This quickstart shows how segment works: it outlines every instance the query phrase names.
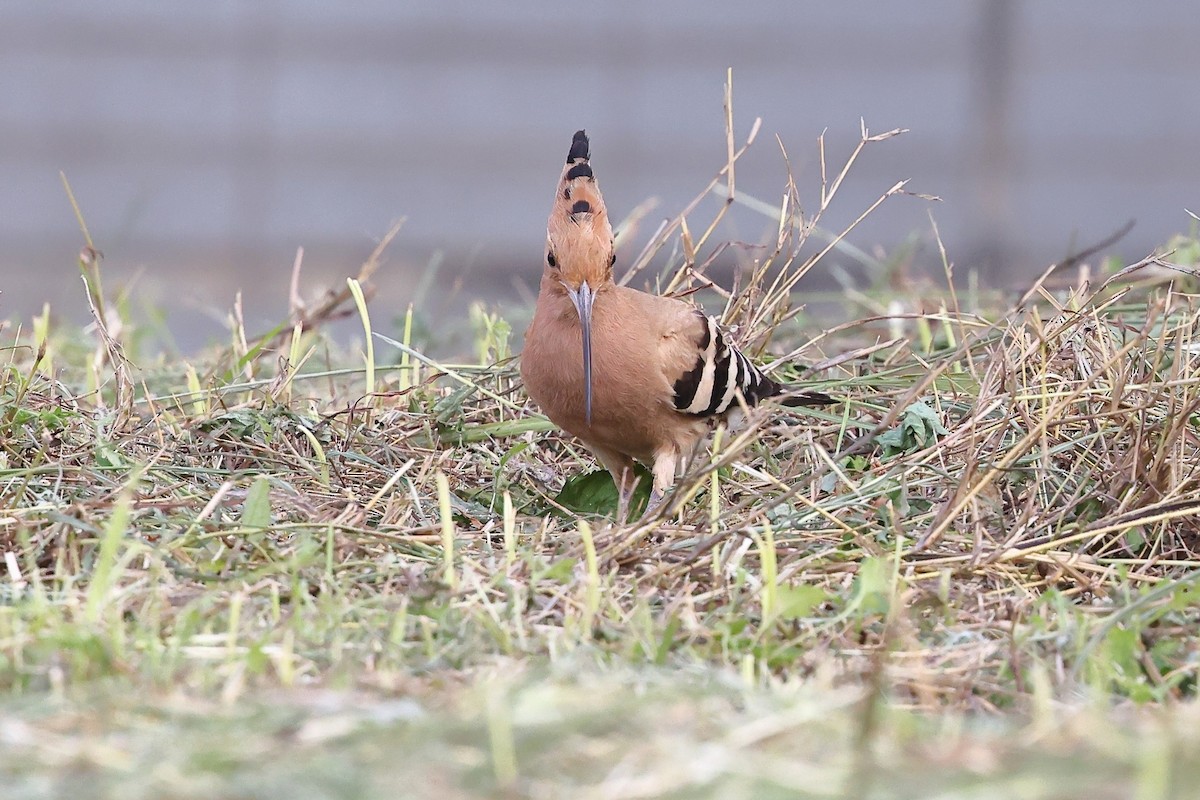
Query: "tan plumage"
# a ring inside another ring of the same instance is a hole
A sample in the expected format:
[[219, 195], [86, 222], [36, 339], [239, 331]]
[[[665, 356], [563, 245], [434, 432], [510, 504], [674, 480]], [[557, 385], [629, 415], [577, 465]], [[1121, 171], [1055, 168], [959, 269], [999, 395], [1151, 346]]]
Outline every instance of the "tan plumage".
[[[526, 335], [520, 368], [528, 393], [556, 425], [582, 440], [612, 474], [625, 500], [633, 489], [634, 459], [653, 467], [652, 505], [656, 505], [674, 481], [679, 467], [710, 429], [712, 420], [740, 408], [739, 399], [749, 405], [785, 390], [751, 365], [727, 340], [714, 321], [688, 303], [616, 285], [613, 280], [613, 234], [604, 203], [590, 166], [589, 144], [584, 131], [576, 132], [548, 222], [546, 260], [534, 316]], [[784, 400], [794, 406], [831, 402], [827, 396], [811, 393]]]

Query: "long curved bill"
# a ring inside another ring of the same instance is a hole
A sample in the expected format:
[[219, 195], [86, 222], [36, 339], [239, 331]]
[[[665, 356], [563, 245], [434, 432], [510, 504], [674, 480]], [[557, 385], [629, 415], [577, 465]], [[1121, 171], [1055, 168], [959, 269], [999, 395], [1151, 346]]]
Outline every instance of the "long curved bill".
[[587, 425], [591, 425], [592, 409], [592, 363], [591, 322], [595, 293], [585, 280], [577, 290], [566, 287], [569, 296], [578, 313], [581, 322], [583, 357], [583, 364], [585, 387], [585, 412]]

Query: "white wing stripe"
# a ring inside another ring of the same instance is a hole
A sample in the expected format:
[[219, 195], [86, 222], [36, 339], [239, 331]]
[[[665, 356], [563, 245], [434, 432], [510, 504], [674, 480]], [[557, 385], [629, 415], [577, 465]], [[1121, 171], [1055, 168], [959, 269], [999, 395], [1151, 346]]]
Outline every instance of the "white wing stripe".
[[711, 317], [706, 317], [709, 335], [709, 344], [701, 357], [704, 363], [701, 379], [692, 398], [692, 402], [685, 410], [689, 413], [697, 414], [703, 412], [710, 404], [714, 381], [717, 347], [722, 338]]

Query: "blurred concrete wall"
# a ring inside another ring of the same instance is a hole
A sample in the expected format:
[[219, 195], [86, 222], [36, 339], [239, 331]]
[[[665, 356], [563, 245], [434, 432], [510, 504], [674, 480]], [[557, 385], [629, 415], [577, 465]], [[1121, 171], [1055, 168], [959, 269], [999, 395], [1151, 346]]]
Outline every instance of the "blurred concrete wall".
[[[1136, 218], [1138, 226], [1116, 249], [1135, 258], [1189, 224], [1183, 209], [1200, 207], [1200, 21], [1192, 4], [1171, 2], [950, 0], [821, 3], [774, 0], [747, 4], [622, 0], [587, 5], [514, 0], [505, 3], [239, 0], [192, 3], [19, 1], [0, 9], [0, 314], [28, 315], [46, 298], [82, 309], [74, 258], [82, 241], [57, 175], [67, 173], [111, 274], [179, 308], [227, 307], [235, 287], [247, 289], [247, 305], [283, 303], [294, 247], [304, 244], [311, 277], [352, 270], [394, 219], [408, 217], [382, 280], [392, 302], [404, 303], [413, 275], [444, 250], [443, 276], [464, 279], [467, 293], [511, 295], [513, 279], [537, 283], [546, 209], [572, 130], [586, 126], [593, 138], [596, 171], [617, 218], [651, 195], [662, 199], [654, 218], [678, 211], [725, 161], [721, 89], [727, 65], [734, 68], [737, 130], [763, 116], [764, 134], [738, 170], [738, 188], [776, 203], [786, 179], [774, 134], [787, 146], [801, 191], [811, 203], [817, 191], [815, 138], [826, 128], [829, 159], [838, 163], [855, 144], [860, 116], [875, 131], [907, 126], [913, 132], [868, 150], [828, 222], [847, 221], [897, 179], [945, 200], [934, 206], [906, 197], [887, 204], [853, 239], [860, 247], [889, 246], [915, 230], [928, 234], [930, 208], [959, 268], [986, 267], [997, 281], [1023, 276]], [[721, 235], [756, 240], [769, 227], [761, 217], [740, 211]]]

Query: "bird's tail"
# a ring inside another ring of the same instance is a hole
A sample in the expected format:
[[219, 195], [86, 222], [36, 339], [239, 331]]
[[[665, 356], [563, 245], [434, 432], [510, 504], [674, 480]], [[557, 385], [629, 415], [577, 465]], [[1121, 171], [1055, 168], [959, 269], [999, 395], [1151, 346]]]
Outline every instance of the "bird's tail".
[[799, 407], [820, 406], [834, 404], [837, 400], [821, 392], [799, 392], [788, 386], [781, 386], [780, 403], [785, 406], [792, 407]]

